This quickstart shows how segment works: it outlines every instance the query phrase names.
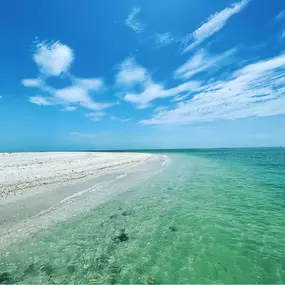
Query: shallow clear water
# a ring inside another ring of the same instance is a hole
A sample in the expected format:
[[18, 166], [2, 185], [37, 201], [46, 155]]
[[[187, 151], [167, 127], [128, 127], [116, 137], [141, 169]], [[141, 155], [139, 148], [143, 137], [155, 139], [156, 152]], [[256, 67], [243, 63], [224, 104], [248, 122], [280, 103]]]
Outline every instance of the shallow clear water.
[[45, 232], [41, 233], [13, 248], [0, 257], [0, 280], [4, 283], [136, 283], [253, 283], [285, 283], [285, 148], [275, 149], [239, 149], [225, 150], [179, 151], [169, 153], [172, 161], [162, 173], [98, 208]]

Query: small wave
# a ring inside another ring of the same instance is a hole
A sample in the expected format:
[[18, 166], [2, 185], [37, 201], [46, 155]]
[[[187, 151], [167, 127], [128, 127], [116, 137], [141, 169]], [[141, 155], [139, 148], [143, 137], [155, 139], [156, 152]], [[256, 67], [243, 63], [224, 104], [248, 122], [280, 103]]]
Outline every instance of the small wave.
[[59, 202], [45, 210], [42, 211], [35, 216], [35, 217], [42, 216], [51, 212], [56, 209], [63, 204], [68, 203], [69, 203], [74, 199], [83, 195], [88, 192], [90, 192], [95, 189], [97, 190], [103, 188], [101, 187], [96, 187], [92, 186], [92, 187], [85, 189], [69, 196], [59, 201]]
[[125, 172], [124, 174], [118, 175], [116, 178], [116, 180], [126, 177], [127, 175]]
[[84, 195], [85, 193], [89, 192], [94, 189], [94, 186], [91, 187], [86, 189], [78, 192], [63, 199], [59, 202], [57, 203], [60, 204], [64, 203], [74, 198]]
[[169, 157], [165, 155], [162, 155], [162, 158], [165, 160], [162, 162], [162, 166], [164, 166], [167, 162], [168, 164], [169, 158]]

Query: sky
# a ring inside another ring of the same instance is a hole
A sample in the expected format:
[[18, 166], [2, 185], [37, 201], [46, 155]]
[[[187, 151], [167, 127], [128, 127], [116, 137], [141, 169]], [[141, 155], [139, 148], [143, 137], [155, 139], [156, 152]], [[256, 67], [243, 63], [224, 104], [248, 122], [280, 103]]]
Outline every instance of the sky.
[[72, 0], [28, 1], [2, 0], [0, 4], [0, 26], [1, 34], [0, 57], [0, 151], [130, 149], [155, 148], [185, 148], [285, 146], [285, 0], [191, 0], [130, 0], [78, 1]]

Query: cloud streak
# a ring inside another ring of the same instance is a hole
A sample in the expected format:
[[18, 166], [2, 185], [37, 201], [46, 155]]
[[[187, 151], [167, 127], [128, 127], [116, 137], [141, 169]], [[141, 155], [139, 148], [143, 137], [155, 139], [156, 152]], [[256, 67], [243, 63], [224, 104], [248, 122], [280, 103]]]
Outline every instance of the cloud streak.
[[77, 108], [74, 106], [68, 106], [64, 108], [63, 107], [62, 111], [71, 112], [76, 110]]
[[138, 109], [143, 109], [151, 107], [151, 102], [158, 99], [168, 98], [187, 93], [192, 92], [198, 91], [200, 88], [200, 83], [195, 81], [189, 81], [169, 89], [167, 89], [161, 84], [159, 84], [152, 82], [147, 83], [142, 93], [127, 93], [124, 98], [125, 101], [135, 104]]
[[130, 28], [137, 33], [140, 33], [144, 31], [145, 27], [145, 26], [138, 18], [138, 14], [140, 13], [141, 9], [138, 7], [134, 7], [131, 12], [128, 16], [125, 21], [125, 25]]
[[280, 21], [284, 19], [285, 17], [285, 10], [283, 10], [277, 14], [276, 19], [276, 20]]
[[194, 95], [191, 99], [184, 102], [180, 102], [175, 108], [154, 113], [153, 117], [149, 119], [140, 121], [141, 124], [152, 125], [179, 124], [189, 124], [197, 122], [206, 122], [218, 120], [226, 120], [253, 117], [262, 117], [285, 114], [285, 55], [282, 54], [276, 57], [250, 64], [232, 73], [231, 77], [227, 80], [223, 81], [216, 81], [208, 85], [201, 86], [201, 91]]
[[107, 115], [105, 112], [92, 112], [94, 113], [90, 113], [86, 114], [86, 118], [87, 117], [94, 121], [101, 121], [103, 117]]
[[41, 86], [43, 82], [42, 81], [40, 78], [34, 78], [30, 79], [24, 79], [22, 80], [22, 84], [26, 87], [31, 87], [31, 88], [35, 87], [33, 88], [39, 87]]
[[49, 106], [54, 105], [53, 100], [52, 98], [48, 99], [50, 98], [45, 98], [41, 96], [31, 96], [33, 97], [29, 97], [29, 101], [34, 104], [41, 106]]
[[229, 19], [234, 15], [242, 11], [243, 8], [248, 4], [249, 0], [243, 0], [240, 2], [238, 2], [226, 8], [225, 9], [210, 16], [205, 23], [204, 23], [190, 35], [186, 36], [185, 41], [185, 46], [184, 52], [187, 52], [191, 50], [196, 47], [222, 29]]
[[200, 73], [205, 71], [209, 71], [211, 69], [215, 69], [216, 71], [221, 68], [225, 65], [229, 63], [231, 58], [235, 53], [237, 49], [232, 49], [227, 51], [220, 55], [212, 55], [205, 50], [206, 49], [202, 49], [197, 52], [187, 61], [180, 67], [176, 70], [174, 74], [176, 78], [183, 79], [188, 79], [193, 76]]
[[172, 37], [171, 33], [167, 32], [165, 33], [159, 33], [155, 35], [155, 43], [157, 48], [160, 48], [171, 44], [175, 42], [175, 40], [173, 36]]
[[127, 118], [121, 118], [114, 116], [110, 116], [110, 120], [113, 121], [118, 121], [124, 123], [131, 121], [133, 119], [131, 117]]
[[284, 40], [285, 38], [285, 30], [284, 30], [281, 36], [281, 39]]

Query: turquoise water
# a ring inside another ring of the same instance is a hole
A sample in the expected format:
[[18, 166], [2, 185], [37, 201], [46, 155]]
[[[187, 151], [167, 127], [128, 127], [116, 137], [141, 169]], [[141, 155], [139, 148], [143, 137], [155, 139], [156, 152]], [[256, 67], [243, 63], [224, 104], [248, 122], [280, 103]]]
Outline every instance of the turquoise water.
[[0, 282], [5, 283], [115, 283], [181, 283], [213, 283], [268, 284], [285, 283], [285, 148], [270, 149], [233, 149], [229, 150], [179, 151], [168, 153], [172, 161], [159, 175], [136, 187], [100, 207], [60, 225], [49, 231], [42, 232], [19, 245], [12, 247], [0, 257]]

